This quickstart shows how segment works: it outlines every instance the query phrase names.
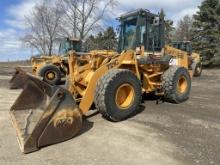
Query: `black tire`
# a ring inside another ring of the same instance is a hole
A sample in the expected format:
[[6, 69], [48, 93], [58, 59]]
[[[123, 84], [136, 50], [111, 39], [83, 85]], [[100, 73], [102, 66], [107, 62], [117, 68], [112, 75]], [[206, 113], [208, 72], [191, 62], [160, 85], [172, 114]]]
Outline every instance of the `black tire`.
[[193, 74], [194, 77], [198, 77], [201, 76], [202, 72], [202, 66], [201, 62], [197, 62], [199, 63], [194, 63], [192, 64]]
[[[39, 69], [38, 74], [38, 76], [43, 77], [43, 80], [48, 83], [52, 85], [56, 85], [60, 83], [61, 81], [62, 74], [60, 70], [57, 66], [53, 65], [47, 65], [43, 66], [43, 67]], [[54, 74], [54, 78], [48, 78], [48, 73], [50, 73]]]
[[[176, 104], [186, 101], [189, 97], [189, 96], [191, 89], [191, 78], [187, 69], [183, 67], [176, 66], [172, 66], [167, 70], [166, 70], [162, 76], [163, 88], [164, 93], [164, 97], [165, 101], [172, 103], [178, 103]], [[179, 88], [180, 85], [184, 85], [183, 88]]]
[[[123, 69], [115, 69], [111, 70], [106, 74], [102, 77], [100, 79], [97, 84], [95, 95], [95, 105], [98, 111], [107, 119], [113, 121], [120, 121], [125, 119], [137, 113], [141, 100], [142, 95], [141, 84], [139, 80], [131, 71]], [[131, 88], [133, 93], [132, 98], [133, 98], [128, 107], [122, 108], [116, 102], [116, 94], [119, 89], [123, 88], [123, 85], [128, 86], [130, 90]]]

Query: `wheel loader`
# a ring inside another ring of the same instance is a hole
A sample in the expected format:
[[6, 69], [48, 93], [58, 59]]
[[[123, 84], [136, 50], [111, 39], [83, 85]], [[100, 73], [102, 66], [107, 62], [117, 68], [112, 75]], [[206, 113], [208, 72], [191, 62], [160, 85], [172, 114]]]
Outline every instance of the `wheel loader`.
[[42, 77], [47, 82], [53, 85], [53, 84], [56, 85], [60, 83], [62, 77], [64, 77], [68, 72], [68, 66], [67, 57], [65, 57], [68, 51], [73, 50], [74, 50], [77, 52], [81, 52], [81, 42], [79, 39], [71, 38], [63, 38], [58, 40], [60, 40], [58, 55], [48, 56], [32, 57], [31, 61], [32, 67], [32, 73], [35, 75]]
[[[68, 74], [68, 57], [66, 56], [67, 52], [71, 50], [75, 50], [79, 54], [81, 58], [81, 62], [85, 62], [88, 60], [88, 56], [86, 56], [86, 54], [81, 52], [81, 42], [79, 39], [71, 38], [61, 38], [56, 40], [60, 43], [59, 46], [58, 55], [47, 56], [45, 55], [32, 57], [31, 60], [32, 74], [43, 78], [43, 80], [53, 85], [57, 85], [61, 83], [61, 79], [67, 74]], [[18, 72], [19, 73], [20, 68], [16, 68], [16, 71], [13, 77], [10, 81], [11, 85], [10, 84], [10, 89], [13, 89], [22, 88], [25, 81], [22, 79], [20, 80], [16, 78]], [[81, 55], [83, 54], [84, 56]]]
[[190, 69], [188, 70], [192, 70], [193, 74], [194, 77], [198, 77], [201, 76], [202, 70], [202, 64], [201, 60], [200, 55], [201, 54], [193, 52], [192, 46], [190, 41], [173, 41], [170, 45], [166, 45], [165, 47], [165, 51], [167, 51], [167, 53], [174, 55], [174, 56], [179, 54], [184, 53], [188, 55], [189, 64], [188, 68]]
[[52, 85], [35, 76], [20, 70], [18, 75], [26, 79], [26, 83], [22, 92], [10, 109], [10, 113], [17, 135], [20, 148], [23, 153], [28, 153], [36, 151], [43, 147], [70, 139], [79, 134], [83, 124], [84, 117], [94, 104], [97, 110], [101, 113], [103, 117], [110, 121], [118, 122], [126, 119], [136, 114], [141, 103], [143, 93], [151, 93], [168, 102], [177, 104], [186, 101], [189, 97], [191, 86], [191, 74], [188, 70], [188, 57], [184, 54], [174, 57], [164, 52], [164, 19], [162, 14], [154, 14], [147, 10], [140, 9], [135, 11], [124, 14], [119, 18], [120, 24], [119, 48], [121, 53], [106, 50], [90, 52], [90, 62], [83, 65], [78, 64], [79, 57], [75, 51], [68, 51], [68, 64], [69, 70], [65, 86]]

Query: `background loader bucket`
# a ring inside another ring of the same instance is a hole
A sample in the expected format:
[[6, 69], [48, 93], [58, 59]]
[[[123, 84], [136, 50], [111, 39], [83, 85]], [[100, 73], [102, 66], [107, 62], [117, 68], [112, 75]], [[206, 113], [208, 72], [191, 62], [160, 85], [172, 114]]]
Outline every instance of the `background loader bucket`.
[[17, 138], [22, 152], [27, 153], [32, 152], [37, 150], [41, 147], [60, 142], [67, 140], [73, 137], [80, 131], [82, 124], [82, 117], [81, 113], [76, 104], [71, 94], [65, 89], [58, 87], [50, 85], [28, 74], [25, 74], [26, 78], [26, 83], [24, 89], [11, 108], [10, 113], [12, 121], [17, 133]]
[[10, 89], [19, 89], [24, 88], [25, 85], [28, 77], [26, 76], [26, 72], [19, 68], [15, 68], [15, 72], [12, 77], [10, 81], [9, 80], [10, 85]]

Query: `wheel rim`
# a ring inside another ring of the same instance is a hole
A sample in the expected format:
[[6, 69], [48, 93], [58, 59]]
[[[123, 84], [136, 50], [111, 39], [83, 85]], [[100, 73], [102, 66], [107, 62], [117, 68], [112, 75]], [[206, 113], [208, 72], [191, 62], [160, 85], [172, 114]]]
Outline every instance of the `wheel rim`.
[[185, 77], [186, 76], [181, 76], [178, 82], [177, 87], [179, 92], [181, 93], [185, 93], [187, 89], [188, 83], [187, 85], [187, 81]]
[[122, 110], [124, 110], [128, 108], [133, 104], [135, 95], [134, 88], [129, 84], [124, 84], [120, 86], [117, 90], [115, 97], [115, 101], [117, 106]]
[[201, 72], [201, 67], [199, 65], [196, 69], [196, 72], [199, 73]]
[[46, 74], [46, 78], [49, 80], [53, 80], [55, 77], [55, 73], [51, 71], [48, 71]]

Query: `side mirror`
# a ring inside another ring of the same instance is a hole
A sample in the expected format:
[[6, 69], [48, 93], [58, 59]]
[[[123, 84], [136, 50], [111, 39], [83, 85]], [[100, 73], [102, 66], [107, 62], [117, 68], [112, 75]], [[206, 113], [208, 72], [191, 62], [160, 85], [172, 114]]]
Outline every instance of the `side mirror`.
[[153, 25], [158, 26], [160, 23], [160, 17], [154, 17], [153, 24]]

